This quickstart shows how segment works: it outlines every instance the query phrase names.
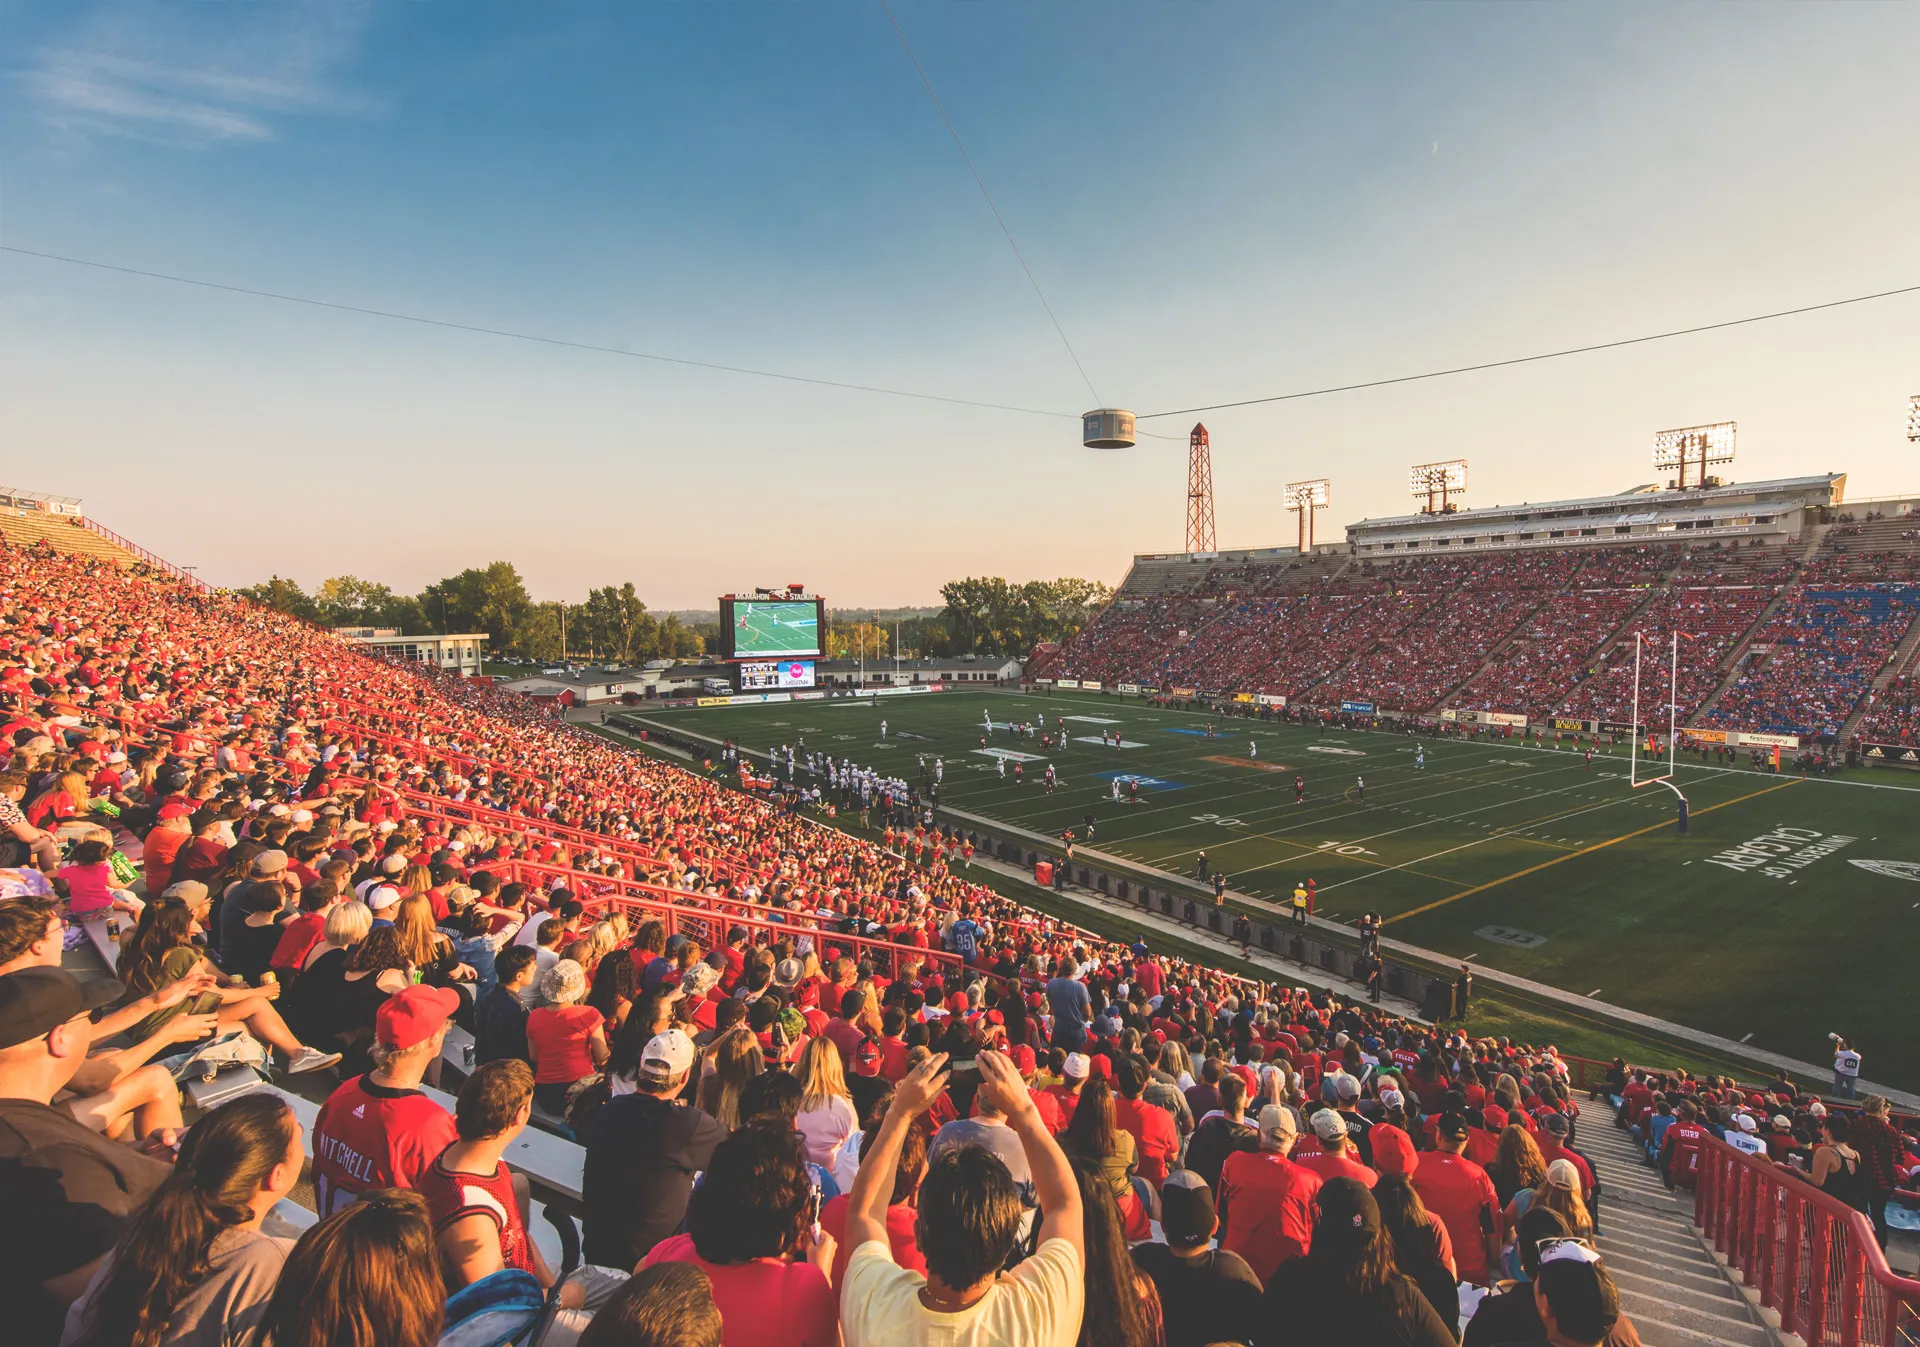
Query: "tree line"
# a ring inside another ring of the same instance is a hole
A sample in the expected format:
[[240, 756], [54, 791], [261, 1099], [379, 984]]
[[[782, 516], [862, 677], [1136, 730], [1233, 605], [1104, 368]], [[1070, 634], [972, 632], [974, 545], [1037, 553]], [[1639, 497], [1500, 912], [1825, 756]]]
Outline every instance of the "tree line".
[[948, 657], [966, 655], [1025, 657], [1038, 643], [1066, 641], [1084, 627], [1112, 598], [1113, 590], [1101, 582], [1077, 578], [1015, 582], [999, 577], [972, 577], [943, 584], [940, 591], [945, 606], [931, 615], [888, 621], [863, 612], [843, 610], [832, 617], [826, 646], [831, 658], [891, 658], [896, 651], [904, 657]]
[[633, 665], [655, 658], [684, 658], [703, 654], [703, 639], [672, 615], [655, 617], [629, 582], [589, 590], [584, 603], [534, 602], [513, 564], [499, 560], [432, 583], [417, 595], [398, 594], [387, 585], [348, 575], [328, 578], [309, 596], [297, 582], [275, 575], [266, 582], [237, 591], [251, 599], [323, 626], [396, 628], [406, 636], [485, 631], [490, 654], [550, 661], [566, 657]]
[[[490, 654], [551, 661], [565, 656], [630, 665], [657, 658], [685, 658], [718, 652], [718, 622], [685, 624], [675, 615], [651, 614], [631, 582], [588, 590], [584, 603], [534, 602], [512, 563], [499, 561], [433, 582], [417, 595], [398, 594], [386, 585], [349, 575], [328, 578], [310, 595], [297, 582], [276, 575], [238, 593], [322, 626], [394, 628], [407, 635], [485, 631]], [[843, 609], [830, 613], [823, 646], [826, 658], [882, 660], [894, 657], [1026, 656], [1036, 644], [1069, 640], [1112, 599], [1112, 590], [1101, 582], [1075, 578], [1013, 582], [1001, 577], [971, 577], [942, 585], [943, 609], [893, 622], [871, 610]]]

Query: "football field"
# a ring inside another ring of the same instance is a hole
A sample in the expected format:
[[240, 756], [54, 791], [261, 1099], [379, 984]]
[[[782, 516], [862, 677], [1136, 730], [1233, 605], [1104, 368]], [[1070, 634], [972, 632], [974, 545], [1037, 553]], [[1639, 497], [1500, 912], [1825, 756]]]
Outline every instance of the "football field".
[[[1920, 948], [1920, 778], [1885, 769], [1826, 780], [1682, 762], [1675, 782], [1691, 804], [1691, 832], [1675, 832], [1676, 795], [1664, 785], [1631, 788], [1625, 747], [1595, 756], [1510, 742], [1464, 742], [1208, 717], [1100, 695], [941, 694], [649, 712], [644, 717], [758, 751], [798, 742], [915, 781], [920, 757], [944, 759], [941, 803], [1053, 836], [1094, 818], [1091, 845], [1141, 864], [1192, 875], [1201, 850], [1238, 893], [1279, 901], [1308, 876], [1317, 881], [1317, 915], [1350, 922], [1365, 909], [1384, 913], [1389, 937], [1818, 1063], [1828, 1056], [1827, 1032], [1845, 1033], [1866, 1054], [1866, 1075], [1910, 1088], [1920, 1083], [1920, 1044], [1912, 1033], [1914, 972]], [[1003, 727], [1040, 718], [1068, 729], [1067, 745], [1052, 751]], [[1112, 802], [1114, 778], [1141, 783], [1138, 804]], [[1000, 775], [996, 757], [1023, 754], [1024, 783]], [[1049, 761], [1060, 779], [1051, 795], [1040, 781]]]

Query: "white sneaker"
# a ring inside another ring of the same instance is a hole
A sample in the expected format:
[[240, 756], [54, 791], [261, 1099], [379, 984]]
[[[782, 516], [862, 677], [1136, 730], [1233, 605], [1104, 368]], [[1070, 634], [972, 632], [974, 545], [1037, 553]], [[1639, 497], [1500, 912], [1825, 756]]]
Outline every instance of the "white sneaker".
[[300, 1074], [328, 1068], [341, 1060], [342, 1053], [325, 1053], [310, 1047], [303, 1047], [298, 1054], [290, 1058], [286, 1070], [287, 1074]]

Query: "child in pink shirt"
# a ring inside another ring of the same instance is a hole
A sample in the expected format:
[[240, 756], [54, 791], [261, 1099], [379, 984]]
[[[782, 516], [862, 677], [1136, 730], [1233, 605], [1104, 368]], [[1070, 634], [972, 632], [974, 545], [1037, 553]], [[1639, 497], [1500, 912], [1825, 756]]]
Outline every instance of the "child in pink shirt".
[[83, 920], [111, 909], [138, 916], [144, 905], [128, 891], [115, 887], [112, 866], [108, 863], [109, 843], [97, 840], [86, 840], [75, 844], [70, 860], [59, 869], [57, 878], [66, 882], [70, 914]]

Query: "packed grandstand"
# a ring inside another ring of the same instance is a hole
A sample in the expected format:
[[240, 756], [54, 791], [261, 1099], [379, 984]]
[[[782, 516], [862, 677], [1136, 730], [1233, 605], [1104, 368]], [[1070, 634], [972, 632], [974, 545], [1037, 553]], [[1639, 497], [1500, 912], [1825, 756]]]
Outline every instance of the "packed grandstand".
[[[1665, 729], [1665, 695], [1672, 686], [1682, 726], [1831, 740], [1841, 736], [1905, 743], [1915, 731], [1910, 682], [1916, 651], [1909, 637], [1920, 609], [1920, 557], [1905, 520], [1857, 519], [1838, 511], [1838, 522], [1791, 546], [1665, 543], [1531, 550], [1387, 560], [1332, 554], [1188, 567], [1175, 589], [1151, 566], [1138, 565], [1110, 607], [1072, 642], [1029, 670], [1029, 676], [1190, 691], [1208, 697], [1252, 694], [1311, 709], [1360, 703], [1383, 712], [1430, 716], [1459, 711], [1503, 713], [1540, 725], [1557, 720], [1625, 725], [1633, 718], [1636, 671], [1642, 696], [1640, 723]], [[1675, 632], [1682, 637], [1677, 682], [1668, 675]]]
[[[1853, 1115], [1801, 1088], [1569, 1060], [1550, 1045], [1479, 1039], [1331, 994], [1259, 982], [1094, 935], [1000, 896], [934, 836], [913, 858], [688, 768], [625, 749], [486, 683], [378, 661], [298, 621], [58, 528], [24, 538], [10, 518], [0, 565], [0, 826], [0, 1213], [12, 1343], [564, 1343], [792, 1347], [941, 1341], [1068, 1344], [1611, 1343], [1756, 1342], [1748, 1318], [1703, 1333], [1622, 1226], [1654, 1220], [1646, 1194], [1719, 1182], [1734, 1148], [1810, 1175], [1878, 1222], [1920, 1163], [1879, 1100]], [[1618, 718], [1623, 628], [1700, 633], [1681, 694], [1701, 722], [1816, 728], [1846, 722], [1910, 625], [1920, 584], [1837, 529], [1812, 548], [1617, 548], [1357, 565], [1341, 558], [1210, 568], [1180, 593], [1127, 593], [1058, 658], [1064, 675], [1429, 710], [1443, 705]], [[1905, 681], [1877, 713], [1886, 734], [1912, 728]], [[1615, 1184], [1591, 1158], [1606, 1146], [1646, 1160]], [[530, 1193], [566, 1233], [556, 1254], [543, 1253]], [[194, 1093], [263, 1067], [281, 1088]], [[1877, 1300], [1892, 1341], [1912, 1310]]]

